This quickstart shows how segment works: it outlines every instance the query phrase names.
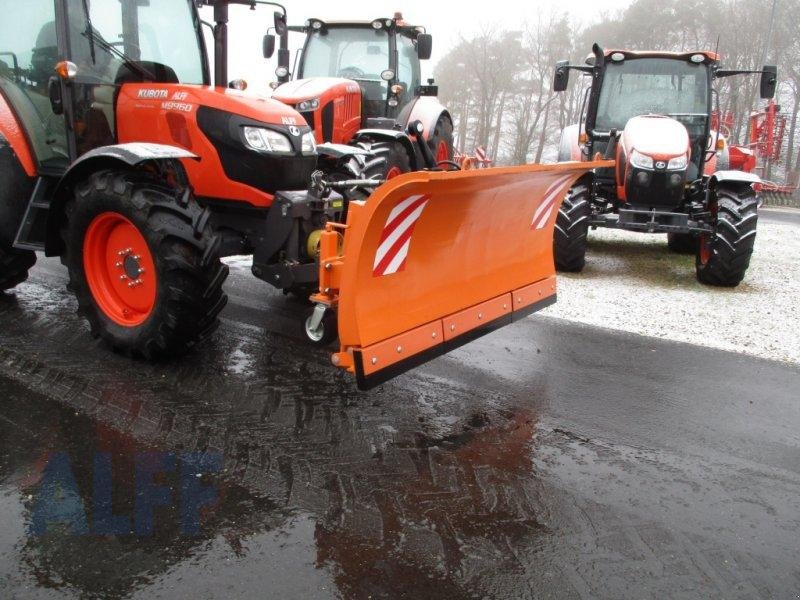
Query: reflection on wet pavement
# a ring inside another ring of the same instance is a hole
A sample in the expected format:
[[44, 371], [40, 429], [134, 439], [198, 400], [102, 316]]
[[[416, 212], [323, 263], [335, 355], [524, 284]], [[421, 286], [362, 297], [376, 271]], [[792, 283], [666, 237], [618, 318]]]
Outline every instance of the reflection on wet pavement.
[[[0, 585], [0, 592], [27, 597], [185, 597], [380, 598], [640, 597], [706, 591], [708, 596], [770, 595], [800, 584], [800, 572], [787, 566], [797, 543], [799, 474], [736, 461], [721, 455], [710, 459], [593, 440], [554, 423], [548, 412], [564, 382], [531, 375], [515, 386], [498, 377], [442, 379], [435, 366], [368, 393], [357, 393], [350, 379], [328, 367], [325, 354], [267, 328], [227, 319], [212, 345], [189, 357], [156, 366], [115, 356], [90, 340], [66, 294], [33, 282], [13, 297], [0, 298], [0, 404]], [[136, 472], [141, 457], [195, 455], [221, 457], [221, 472], [198, 477], [216, 491], [216, 500], [202, 510], [198, 536], [181, 532], [181, 464], [153, 479], [168, 490], [168, 505], [156, 508], [153, 535], [75, 535], [56, 525], [42, 536], [29, 533], [41, 481], [55, 452], [67, 455], [77, 492], [71, 504], [84, 507], [89, 529], [95, 525], [97, 455], [110, 454], [112, 514], [135, 518], [142, 495]], [[771, 546], [736, 547], [745, 524], [770, 534]], [[511, 373], [529, 358], [510, 355], [501, 370]], [[510, 344], [519, 332], [488, 340], [488, 346]], [[466, 361], [453, 372], [472, 368]]]

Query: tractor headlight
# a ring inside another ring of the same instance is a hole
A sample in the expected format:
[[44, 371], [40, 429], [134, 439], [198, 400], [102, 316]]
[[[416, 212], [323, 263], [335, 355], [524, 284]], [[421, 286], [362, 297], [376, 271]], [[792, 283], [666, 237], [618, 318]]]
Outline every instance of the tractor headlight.
[[654, 165], [652, 157], [650, 157], [641, 153], [636, 150], [633, 150], [630, 156], [629, 162], [635, 167], [642, 169], [653, 169]]
[[683, 170], [687, 168], [688, 162], [688, 155], [681, 155], [683, 156], [676, 157], [669, 160], [667, 167], [668, 170]]
[[307, 112], [312, 110], [316, 110], [319, 106], [319, 98], [310, 99], [302, 101], [297, 104], [296, 109], [301, 112]]
[[264, 128], [258, 127], [245, 126], [243, 129], [244, 140], [249, 147], [257, 151], [262, 152], [288, 154], [292, 154], [292, 146], [289, 138], [279, 132]]
[[309, 131], [302, 135], [301, 142], [301, 150], [302, 154], [307, 155], [315, 154], [316, 150], [315, 135], [313, 131]]

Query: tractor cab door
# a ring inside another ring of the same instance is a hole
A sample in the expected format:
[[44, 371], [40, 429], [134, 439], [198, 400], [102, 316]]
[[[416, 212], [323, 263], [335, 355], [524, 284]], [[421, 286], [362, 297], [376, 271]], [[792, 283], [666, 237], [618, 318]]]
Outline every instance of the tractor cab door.
[[4, 7], [4, 17], [0, 22], [0, 93], [11, 108], [13, 116], [24, 132], [26, 140], [40, 172], [56, 174], [65, 170], [70, 161], [69, 139], [62, 108], [50, 98], [61, 94], [61, 83], [55, 72], [56, 64], [65, 57], [66, 49], [63, 37], [57, 26], [61, 16], [61, 3], [53, 0], [27, 0], [23, 2], [6, 3]]

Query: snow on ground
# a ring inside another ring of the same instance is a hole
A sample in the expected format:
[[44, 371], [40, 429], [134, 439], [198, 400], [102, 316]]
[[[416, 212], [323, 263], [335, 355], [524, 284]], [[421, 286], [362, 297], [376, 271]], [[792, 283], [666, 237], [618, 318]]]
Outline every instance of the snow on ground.
[[800, 228], [789, 224], [769, 222], [762, 219], [759, 223], [754, 255], [743, 282], [734, 289], [715, 288], [702, 285], [695, 279], [694, 257], [673, 254], [666, 249], [666, 236], [610, 230], [591, 231], [586, 268], [579, 274], [559, 274], [557, 304], [545, 310], [543, 314], [603, 327], [750, 354], [765, 358], [800, 364]]
[[[585, 270], [579, 274], [559, 274], [557, 304], [544, 310], [542, 314], [596, 326], [745, 353], [769, 359], [800, 363], [800, 226], [771, 222], [759, 221], [755, 252], [744, 280], [736, 289], [717, 288], [701, 285], [695, 278], [694, 257], [673, 254], [666, 248], [666, 236], [603, 229], [590, 232], [590, 244]], [[231, 268], [249, 271], [252, 262], [250, 256], [225, 258]]]

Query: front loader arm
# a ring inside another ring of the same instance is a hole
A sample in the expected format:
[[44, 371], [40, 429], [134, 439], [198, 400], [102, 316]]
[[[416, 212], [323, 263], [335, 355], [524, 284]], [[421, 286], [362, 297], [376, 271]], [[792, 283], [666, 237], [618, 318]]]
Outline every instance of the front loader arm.
[[[340, 351], [333, 355], [333, 363], [356, 375], [360, 389], [367, 389], [404, 371], [554, 302], [556, 290], [553, 251], [553, 229], [560, 202], [573, 183], [590, 169], [613, 166], [613, 161], [522, 166], [457, 172], [417, 172], [401, 175], [382, 185], [364, 202], [351, 202], [345, 227], [329, 226], [321, 243], [320, 292], [311, 300], [337, 308]], [[341, 232], [345, 239], [339, 253]]]

